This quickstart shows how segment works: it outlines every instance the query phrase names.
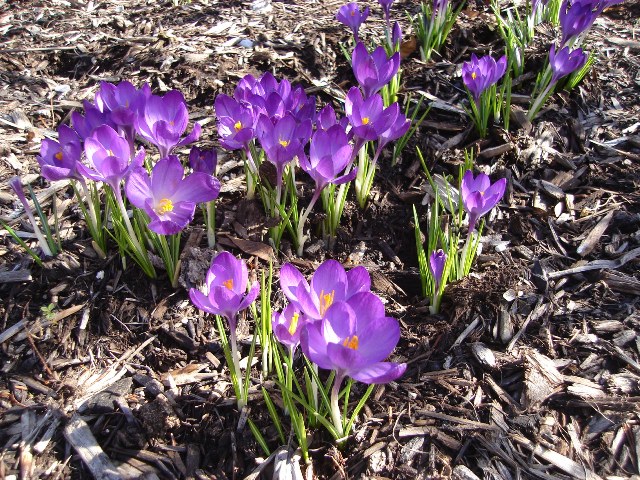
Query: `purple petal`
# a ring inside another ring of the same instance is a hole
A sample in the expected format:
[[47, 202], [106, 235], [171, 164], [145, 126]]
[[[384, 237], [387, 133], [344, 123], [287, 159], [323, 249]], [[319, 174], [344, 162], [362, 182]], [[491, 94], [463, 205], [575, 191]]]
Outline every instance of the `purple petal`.
[[355, 371], [350, 371], [349, 373], [352, 378], [366, 384], [384, 384], [395, 380], [403, 375], [406, 370], [406, 363], [398, 364], [390, 362], [380, 362]]
[[138, 168], [132, 172], [127, 181], [125, 187], [126, 196], [133, 205], [138, 208], [143, 209], [150, 198], [152, 198], [151, 181], [147, 172], [144, 168]]

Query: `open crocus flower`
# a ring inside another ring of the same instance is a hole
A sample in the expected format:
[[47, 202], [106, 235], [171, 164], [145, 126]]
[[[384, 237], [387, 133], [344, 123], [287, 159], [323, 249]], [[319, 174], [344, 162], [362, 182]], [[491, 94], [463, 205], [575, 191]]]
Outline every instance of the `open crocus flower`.
[[[395, 119], [389, 128], [380, 134], [379, 139], [378, 149], [384, 148], [389, 143], [396, 140], [404, 135], [410, 127], [411, 123], [402, 112], [399, 111]], [[397, 103], [393, 103], [389, 108], [393, 107], [393, 105], [397, 105]]]
[[254, 137], [254, 116], [251, 109], [234, 99], [223, 94], [218, 94], [215, 100], [215, 110], [218, 121], [218, 132], [221, 146], [229, 150], [235, 150], [245, 148]]
[[465, 62], [462, 67], [462, 78], [466, 87], [471, 93], [474, 99], [477, 103], [482, 93], [501, 79], [505, 72], [507, 64], [506, 56], [502, 56], [497, 62], [489, 55], [478, 59], [476, 55], [472, 54], [470, 62]]
[[128, 141], [117, 133], [114, 129], [107, 125], [104, 125], [95, 129], [92, 135], [85, 140], [84, 147], [85, 154], [92, 168], [86, 166], [79, 162], [77, 167], [81, 174], [95, 181], [101, 181], [106, 183], [115, 191], [120, 189], [120, 182], [130, 174], [132, 170], [142, 165], [146, 151], [142, 147], [131, 162], [130, 159], [130, 147]]
[[358, 42], [352, 54], [352, 66], [354, 74], [363, 91], [365, 98], [370, 97], [387, 84], [398, 71], [400, 63], [400, 56], [399, 52], [395, 52], [389, 59], [383, 46], [378, 46], [370, 55], [365, 46], [362, 42]]
[[560, 79], [583, 67], [587, 60], [588, 55], [579, 48], [572, 50], [567, 46], [563, 48], [556, 53], [555, 45], [552, 45], [549, 54], [549, 62], [552, 72], [551, 83], [555, 83]]
[[310, 320], [320, 320], [333, 303], [347, 300], [357, 293], [369, 291], [371, 282], [368, 272], [364, 267], [357, 267], [346, 272], [340, 263], [334, 260], [327, 260], [321, 264], [313, 275], [310, 285], [297, 268], [290, 264], [283, 265], [280, 271], [280, 283], [282, 291], [289, 301]]
[[357, 87], [352, 87], [348, 93], [345, 102], [345, 113], [352, 127], [353, 133], [357, 138], [367, 141], [373, 140], [377, 140], [381, 134], [389, 129], [395, 121], [399, 113], [399, 105], [395, 102], [385, 109], [382, 98], [377, 94], [363, 99], [361, 92]]
[[231, 330], [235, 332], [237, 321], [237, 314], [251, 305], [259, 293], [259, 284], [255, 281], [247, 293], [248, 272], [245, 262], [235, 257], [230, 252], [221, 252], [214, 258], [206, 276], [205, 287], [205, 293], [195, 288], [190, 289], [189, 294], [192, 303], [201, 310], [212, 314], [224, 316], [229, 321]]
[[475, 179], [471, 170], [467, 170], [464, 175], [461, 186], [461, 197], [464, 209], [469, 213], [469, 234], [474, 230], [477, 220], [496, 206], [504, 195], [507, 181], [503, 178], [491, 184], [489, 177], [481, 172]]
[[345, 175], [339, 175], [351, 161], [353, 149], [343, 128], [339, 125], [335, 125], [326, 130], [317, 130], [311, 139], [309, 156], [300, 156], [300, 167], [313, 178], [316, 184], [316, 195], [328, 184], [341, 184], [352, 180], [355, 176], [356, 169]]
[[302, 328], [306, 322], [304, 314], [297, 310], [293, 304], [289, 304], [282, 312], [274, 312], [272, 316], [272, 330], [277, 340], [288, 348], [292, 353], [299, 344]]
[[278, 182], [282, 182], [282, 175], [285, 165], [295, 157], [304, 153], [304, 147], [311, 137], [312, 126], [309, 120], [299, 123], [295, 119], [291, 114], [287, 114], [281, 118], [272, 120], [263, 114], [258, 121], [257, 133], [260, 143], [266, 154], [268, 160], [276, 166], [278, 178]]
[[336, 15], [337, 20], [349, 28], [350, 28], [354, 36], [355, 41], [358, 42], [359, 38], [358, 34], [360, 26], [365, 22], [370, 12], [369, 7], [365, 7], [361, 12], [358, 5], [355, 1], [344, 5], [340, 7]]
[[36, 158], [41, 168], [41, 173], [43, 177], [50, 181], [66, 179], [79, 179], [80, 175], [77, 171], [77, 166], [80, 160], [82, 152], [81, 140], [75, 131], [66, 125], [61, 125], [58, 129], [58, 141], [48, 139], [44, 139], [41, 144], [40, 151], [40, 155]]
[[215, 149], [207, 150], [202, 150], [194, 146], [191, 148], [189, 156], [189, 163], [194, 172], [199, 172], [214, 176], [216, 171], [217, 163], [217, 152]]
[[161, 235], [172, 235], [178, 233], [193, 219], [195, 208], [198, 203], [210, 201], [218, 197], [220, 186], [219, 181], [208, 173], [196, 172], [183, 178], [184, 170], [178, 157], [170, 155], [157, 162], [150, 177], [145, 168], [139, 168], [132, 172], [126, 183], [126, 194], [132, 204], [138, 208], [143, 209], [150, 217], [149, 229]]
[[197, 122], [192, 131], [185, 138], [181, 139], [188, 125], [188, 115], [187, 106], [183, 96], [179, 91], [174, 90], [168, 92], [163, 96], [152, 95], [148, 97], [140, 114], [136, 116], [135, 123], [136, 130], [144, 139], [157, 146], [161, 159], [170, 154], [173, 148], [192, 143], [200, 137], [201, 127]]
[[344, 301], [334, 303], [328, 310], [321, 321], [306, 323], [301, 334], [301, 346], [304, 354], [320, 368], [336, 371], [336, 381], [339, 385], [346, 376], [367, 384], [391, 382], [401, 376], [406, 369], [406, 364], [382, 361], [390, 355], [400, 338], [400, 328], [397, 319], [385, 316], [384, 306], [381, 301], [375, 294], [368, 292], [361, 292]]

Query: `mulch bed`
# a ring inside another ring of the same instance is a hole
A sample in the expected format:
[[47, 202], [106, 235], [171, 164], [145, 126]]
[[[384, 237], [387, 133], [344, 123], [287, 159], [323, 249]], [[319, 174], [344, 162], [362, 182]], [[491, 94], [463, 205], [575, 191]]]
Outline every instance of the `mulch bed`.
[[[403, 64], [403, 95], [423, 96], [433, 108], [394, 167], [386, 156], [377, 175], [371, 205], [364, 211], [349, 203], [335, 249], [329, 253], [318, 243], [299, 259], [285, 243], [275, 265], [292, 260], [309, 274], [325, 257], [370, 269], [374, 290], [387, 301], [387, 311], [401, 321], [402, 337], [392, 359], [409, 363], [406, 374], [395, 383], [376, 387], [344, 449], [337, 449], [323, 430], [312, 431], [310, 478], [544, 478], [624, 478], [640, 473], [640, 332], [638, 260], [640, 256], [640, 43], [632, 36], [639, 23], [640, 6], [630, 1], [604, 12], [588, 38], [600, 57], [586, 79], [572, 94], [555, 94], [532, 125], [515, 125], [509, 133], [496, 127], [487, 140], [478, 141], [460, 105], [465, 97], [459, 75], [459, 64], [469, 56], [503, 49], [487, 7], [477, 4], [464, 9], [442, 54], [426, 65], [407, 44]], [[103, 262], [95, 253], [68, 185], [44, 183], [35, 159], [42, 139], [94, 94], [100, 80], [148, 82], [157, 93], [180, 88], [189, 104], [191, 120], [203, 124], [202, 146], [216, 144], [213, 104], [216, 93], [230, 93], [241, 76], [269, 71], [303, 85], [323, 103], [333, 101], [355, 82], [338, 46], [349, 34], [333, 17], [341, 1], [257, 2], [203, 0], [187, 2], [135, 1], [0, 1], [0, 218], [26, 233], [30, 229], [6, 182], [16, 174], [32, 185], [45, 205], [57, 202], [65, 251], [39, 268], [3, 230], [0, 245], [0, 478], [91, 478], [150, 478], [270, 478], [274, 459], [268, 461], [247, 427], [237, 430], [239, 417], [213, 320], [190, 304], [185, 288], [171, 289], [166, 278], [151, 282], [130, 263], [125, 270], [115, 251]], [[484, 250], [470, 276], [446, 289], [441, 315], [431, 315], [421, 298], [413, 231], [412, 205], [416, 204], [426, 226], [425, 181], [414, 147], [420, 146], [432, 173], [457, 173], [465, 147], [478, 151], [478, 167], [510, 181], [502, 206], [485, 231]], [[223, 192], [217, 204], [220, 244], [247, 258], [254, 274], [267, 266], [260, 254], [266, 232], [261, 207], [243, 201], [242, 164], [233, 153], [221, 157]], [[190, 287], [211, 257], [199, 227], [189, 228], [182, 286]], [[261, 377], [255, 372], [248, 413], [275, 450], [280, 446], [260, 393]], [[540, 65], [555, 31], [545, 25], [530, 52], [531, 68]], [[418, 2], [400, 1], [391, 10], [408, 31], [404, 11], [417, 12]], [[383, 29], [377, 5], [371, 2], [372, 16], [363, 29], [366, 36]], [[245, 356], [252, 325], [243, 320], [239, 327]]]

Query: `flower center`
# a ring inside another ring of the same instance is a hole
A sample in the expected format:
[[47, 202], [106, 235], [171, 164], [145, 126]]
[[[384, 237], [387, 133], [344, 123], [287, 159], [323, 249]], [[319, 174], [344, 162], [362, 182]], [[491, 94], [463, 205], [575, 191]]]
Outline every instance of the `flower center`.
[[320, 315], [323, 316], [327, 310], [332, 304], [334, 300], [335, 290], [333, 290], [327, 294], [324, 293], [324, 290], [321, 290], [319, 301], [320, 301], [319, 310]]
[[227, 280], [222, 282], [223, 285], [230, 290], [234, 289], [233, 288], [233, 279], [231, 278]]
[[369, 124], [370, 121], [369, 117], [364, 117], [362, 120], [362, 124], [365, 125]]
[[351, 11], [350, 14], [352, 17], [355, 16], [355, 11]]
[[107, 151], [107, 155], [113, 157], [114, 155], [114, 153], [112, 149], [108, 149]]
[[281, 140], [283, 139], [279, 140], [279, 143], [281, 146], [287, 148], [290, 143], [289, 141], [285, 140]]
[[290, 325], [288, 331], [290, 335], [294, 335], [297, 329], [299, 318], [299, 313], [297, 312], [292, 316]]
[[471, 78], [474, 80], [475, 80], [477, 76], [476, 72], [472, 72]]
[[159, 201], [157, 206], [155, 210], [157, 214], [162, 215], [173, 210], [174, 206], [171, 200], [167, 198], [164, 198]]
[[234, 130], [235, 128], [236, 132], [241, 130], [243, 126], [242, 125], [241, 121], [237, 121], [234, 125]]
[[54, 155], [55, 160], [60, 161], [62, 161], [63, 157], [63, 153], [60, 151]]
[[359, 340], [357, 335], [353, 335], [353, 336], [345, 338], [342, 344], [344, 346], [348, 348], [353, 350], [357, 350], [359, 346]]

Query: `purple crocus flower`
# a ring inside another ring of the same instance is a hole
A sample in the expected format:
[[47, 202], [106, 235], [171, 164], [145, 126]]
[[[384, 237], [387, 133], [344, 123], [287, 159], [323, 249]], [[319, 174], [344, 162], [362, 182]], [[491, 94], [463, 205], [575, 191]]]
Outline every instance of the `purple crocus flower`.
[[229, 150], [235, 150], [245, 148], [254, 137], [254, 116], [251, 109], [234, 99], [223, 94], [219, 94], [216, 98], [215, 103], [215, 110], [218, 121], [218, 132], [221, 146]]
[[306, 323], [301, 334], [301, 346], [305, 355], [321, 368], [336, 371], [336, 384], [340, 384], [346, 376], [367, 384], [391, 382], [401, 376], [406, 371], [406, 364], [382, 361], [390, 355], [400, 338], [400, 328], [397, 319], [385, 316], [384, 306], [377, 296], [369, 292], [361, 292], [346, 300], [333, 303], [321, 321]]
[[15, 176], [8, 181], [9, 186], [14, 190], [28, 217], [40, 246], [45, 256], [51, 256], [53, 253], [47, 241], [39, 227], [34, 217], [33, 210], [28, 202], [24, 193], [21, 180], [19, 176]]
[[378, 139], [382, 133], [388, 130], [396, 120], [399, 113], [399, 107], [396, 101], [389, 107], [385, 108], [381, 96], [377, 94], [363, 99], [361, 92], [357, 87], [352, 87], [348, 93], [345, 102], [345, 113], [352, 127], [353, 133], [359, 139], [368, 141]]
[[489, 55], [478, 59], [476, 55], [472, 54], [470, 62], [465, 62], [462, 67], [462, 78], [466, 87], [471, 93], [477, 103], [482, 93], [500, 80], [506, 71], [507, 61], [506, 56], [502, 56], [497, 62]]
[[360, 26], [365, 22], [370, 12], [369, 7], [365, 7], [363, 11], [360, 11], [358, 4], [356, 2], [352, 2], [340, 7], [336, 15], [336, 19], [343, 24], [350, 28], [353, 33], [355, 41], [358, 42], [359, 38], [358, 34]]
[[396, 21], [393, 25], [392, 30], [391, 41], [393, 49], [396, 51], [398, 50], [402, 41], [402, 32], [400, 24]]
[[288, 348], [292, 353], [300, 342], [300, 335], [303, 327], [306, 322], [304, 314], [297, 310], [293, 304], [289, 304], [282, 312], [274, 312], [272, 316], [272, 330], [277, 340]]
[[71, 123], [74, 129], [78, 134], [82, 141], [91, 136], [96, 128], [103, 125], [108, 125], [116, 129], [117, 127], [115, 123], [111, 120], [109, 112], [102, 112], [93, 104], [85, 100], [83, 101], [84, 111], [84, 115], [76, 111], [72, 112], [71, 117]]
[[192, 131], [185, 138], [180, 139], [188, 126], [188, 115], [187, 106], [183, 95], [178, 91], [174, 90], [168, 92], [163, 96], [152, 95], [146, 100], [143, 111], [135, 118], [135, 129], [144, 139], [157, 146], [161, 159], [170, 154], [173, 148], [191, 143], [199, 138], [201, 131], [201, 125], [196, 123]]
[[559, 15], [559, 19], [562, 31], [561, 46], [573, 46], [578, 38], [583, 34], [590, 29], [598, 16], [605, 9], [605, 3], [601, 0], [574, 0], [569, 4], [569, 0], [565, 0], [560, 7]]
[[505, 191], [507, 181], [503, 178], [491, 184], [489, 177], [481, 172], [475, 179], [471, 170], [467, 170], [463, 177], [461, 187], [461, 197], [464, 209], [469, 213], [469, 234], [474, 230], [477, 220], [496, 206], [503, 196]]
[[224, 316], [230, 322], [230, 331], [235, 332], [237, 321], [237, 314], [251, 305], [259, 293], [259, 284], [255, 281], [247, 294], [248, 272], [245, 262], [235, 257], [230, 252], [221, 252], [214, 258], [206, 276], [204, 293], [194, 288], [190, 289], [189, 294], [192, 303], [201, 310], [212, 314]]
[[579, 48], [572, 50], [567, 46], [566, 46], [556, 53], [555, 45], [552, 45], [549, 54], [549, 62], [552, 72], [552, 76], [551, 83], [555, 83], [561, 78], [570, 74], [583, 67], [587, 60], [588, 55]]
[[312, 126], [309, 119], [299, 124], [291, 114], [287, 114], [281, 118], [272, 120], [263, 114], [258, 121], [258, 125], [257, 132], [260, 143], [266, 154], [268, 160], [276, 166], [278, 177], [278, 182], [280, 182], [285, 165], [295, 157], [304, 153], [304, 147], [311, 137]]
[[194, 146], [191, 148], [189, 156], [189, 163], [194, 172], [199, 172], [214, 176], [216, 171], [217, 163], [217, 152], [215, 149], [207, 150], [202, 150]]
[[447, 257], [446, 253], [441, 249], [432, 252], [429, 258], [429, 269], [432, 276], [434, 280], [435, 285], [434, 292], [438, 292], [441, 284], [445, 266], [446, 265]]
[[313, 275], [310, 285], [297, 268], [290, 264], [283, 265], [280, 271], [280, 286], [287, 299], [310, 320], [320, 320], [334, 302], [346, 301], [357, 293], [369, 291], [371, 283], [368, 271], [363, 267], [356, 267], [346, 272], [340, 263], [334, 260], [327, 260], [321, 264]]
[[327, 130], [331, 127], [335, 125], [340, 125], [345, 131], [349, 123], [347, 118], [343, 117], [338, 120], [335, 111], [331, 105], [327, 104], [317, 115], [317, 128]]
[[85, 140], [84, 149], [86, 157], [90, 163], [90, 168], [78, 162], [77, 167], [82, 175], [95, 181], [101, 181], [106, 183], [115, 191], [120, 189], [120, 182], [128, 176], [132, 170], [142, 165], [146, 151], [142, 147], [130, 162], [131, 151], [128, 141], [117, 133], [113, 128], [108, 125], [104, 125], [95, 129], [92, 135]]
[[[410, 127], [411, 123], [402, 112], [398, 111], [397, 115], [389, 128], [380, 134], [379, 138], [378, 149], [381, 149], [389, 143], [396, 140], [404, 135]], [[395, 105], [399, 109], [398, 103], [394, 103], [388, 108], [392, 108]]]
[[362, 42], [358, 42], [352, 54], [352, 67], [356, 78], [363, 91], [365, 98], [370, 97], [387, 84], [398, 71], [400, 63], [400, 52], [396, 52], [388, 59], [384, 47], [379, 46], [370, 55], [365, 46]]
[[41, 168], [41, 173], [43, 177], [50, 181], [60, 180], [69, 178], [74, 179], [79, 179], [80, 175], [77, 171], [77, 166], [80, 160], [82, 153], [82, 148], [81, 141], [77, 133], [72, 129], [66, 125], [61, 125], [58, 129], [58, 141], [48, 139], [44, 139], [41, 144], [40, 153], [37, 160]]
[[114, 123], [120, 126], [133, 126], [136, 115], [143, 109], [147, 98], [151, 96], [151, 91], [149, 85], [145, 83], [139, 91], [134, 85], [127, 81], [123, 81], [116, 85], [104, 81], [100, 83], [100, 88], [95, 97], [95, 103], [97, 108], [101, 111], [110, 113], [110, 117]]
[[347, 166], [351, 162], [353, 149], [343, 128], [339, 125], [335, 125], [326, 130], [317, 130], [311, 139], [309, 155], [300, 157], [300, 167], [313, 178], [316, 184], [316, 195], [328, 184], [341, 184], [352, 180], [357, 173], [354, 169], [350, 173], [340, 176], [339, 175]]
[[150, 177], [145, 168], [141, 167], [132, 172], [127, 181], [125, 191], [130, 202], [139, 209], [143, 209], [149, 216], [151, 221], [148, 225], [149, 229], [161, 235], [172, 235], [181, 231], [193, 218], [197, 203], [212, 201], [218, 196], [220, 189], [220, 182], [210, 174], [199, 172], [195, 172], [184, 178], [184, 169], [178, 157], [171, 155], [158, 161], [154, 166]]
[[394, 0], [378, 0], [378, 2], [381, 6], [382, 7], [387, 25], [390, 21], [390, 10], [392, 3], [393, 5]]

